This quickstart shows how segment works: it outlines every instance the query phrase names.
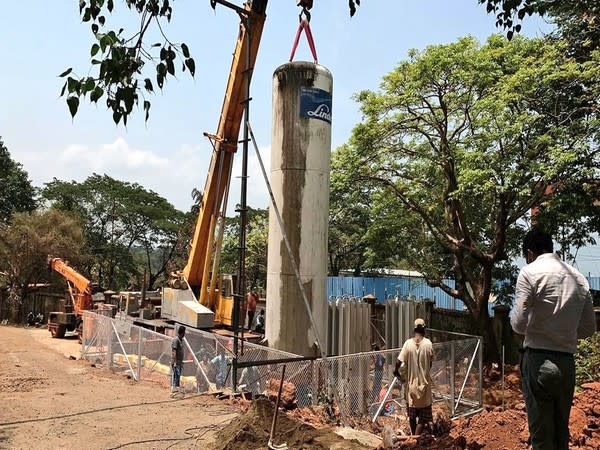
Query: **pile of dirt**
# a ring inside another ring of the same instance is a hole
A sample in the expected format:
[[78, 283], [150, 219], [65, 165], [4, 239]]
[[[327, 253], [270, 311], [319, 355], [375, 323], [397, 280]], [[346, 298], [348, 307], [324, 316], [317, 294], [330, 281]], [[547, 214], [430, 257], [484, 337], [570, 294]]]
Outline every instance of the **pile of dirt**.
[[523, 402], [520, 373], [518, 365], [505, 365], [504, 376], [504, 384], [502, 381], [502, 374], [500, 368], [497, 364], [483, 367], [483, 378], [484, 386], [483, 397], [484, 405], [490, 409], [503, 404], [503, 399], [505, 409], [511, 408], [518, 404]]
[[[504, 411], [485, 411], [472, 417], [458, 421], [453, 428], [450, 435], [456, 448], [483, 448], [498, 449], [509, 448], [517, 450], [528, 448], [529, 433], [524, 403], [517, 403], [515, 407]], [[569, 422], [571, 441], [570, 448], [577, 448], [589, 450], [596, 450], [600, 448], [600, 382], [582, 385], [582, 391], [575, 394]]]
[[[449, 433], [439, 432], [418, 437], [405, 436], [404, 428], [401, 423], [392, 424], [396, 435], [393, 449], [400, 449], [404, 450], [426, 448], [436, 450], [453, 450], [504, 449], [525, 450], [529, 448], [528, 442], [529, 436], [524, 402], [520, 401], [507, 410], [489, 405], [487, 410], [468, 418], [460, 419], [454, 423]], [[570, 419], [570, 448], [585, 450], [600, 450], [600, 382], [583, 384], [581, 391], [575, 394]], [[515, 402], [520, 397], [514, 397]], [[514, 379], [511, 383], [518, 382]]]
[[[214, 448], [218, 450], [256, 450], [266, 448], [269, 438], [269, 434], [274, 411], [274, 404], [266, 398], [257, 398], [247, 412], [234, 420], [219, 433], [219, 440]], [[318, 429], [289, 417], [283, 413], [279, 413], [278, 420], [273, 442], [277, 444], [287, 443], [289, 448], [310, 450], [333, 449], [363, 450], [367, 448], [355, 441], [346, 440], [335, 434], [332, 430]]]
[[600, 449], [600, 382], [582, 384], [582, 390], [575, 394], [573, 405], [571, 411], [569, 428], [573, 446], [588, 449]]
[[[282, 391], [280, 401], [280, 407], [286, 410], [294, 410], [297, 406], [296, 388], [294, 384], [286, 381], [284, 381], [282, 387]], [[275, 378], [268, 380], [268, 394], [270, 399], [274, 401], [277, 399], [279, 387], [281, 382], [281, 380]]]

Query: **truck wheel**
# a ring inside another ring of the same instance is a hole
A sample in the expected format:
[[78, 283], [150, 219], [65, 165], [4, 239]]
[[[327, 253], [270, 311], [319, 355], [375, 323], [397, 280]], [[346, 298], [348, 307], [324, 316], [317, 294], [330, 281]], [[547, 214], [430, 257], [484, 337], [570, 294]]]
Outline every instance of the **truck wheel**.
[[51, 333], [53, 338], [64, 338], [66, 331], [66, 326], [61, 324], [59, 324], [50, 328]]

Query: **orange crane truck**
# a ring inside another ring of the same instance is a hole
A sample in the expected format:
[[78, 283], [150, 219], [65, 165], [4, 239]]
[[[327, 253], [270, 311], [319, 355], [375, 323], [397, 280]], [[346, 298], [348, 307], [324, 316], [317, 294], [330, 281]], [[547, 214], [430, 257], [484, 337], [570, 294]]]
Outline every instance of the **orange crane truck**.
[[63, 276], [67, 283], [69, 292], [69, 297], [65, 304], [65, 312], [50, 312], [48, 320], [48, 328], [53, 338], [64, 338], [66, 331], [73, 331], [77, 330], [81, 338], [82, 319], [83, 311], [92, 309], [93, 304], [92, 300], [93, 286], [91, 282], [61, 259], [49, 256], [48, 263], [50, 268]]

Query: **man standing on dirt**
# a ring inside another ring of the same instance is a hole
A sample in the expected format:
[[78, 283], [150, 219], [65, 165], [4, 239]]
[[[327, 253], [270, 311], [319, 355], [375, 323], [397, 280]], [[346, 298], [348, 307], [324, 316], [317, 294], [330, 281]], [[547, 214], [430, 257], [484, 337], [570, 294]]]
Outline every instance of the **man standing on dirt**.
[[523, 252], [527, 265], [521, 269], [516, 285], [515, 304], [511, 317], [511, 324], [514, 331], [525, 336], [521, 364], [522, 387], [526, 405], [529, 431], [533, 449], [568, 449], [569, 437], [569, 418], [575, 383], [575, 369], [574, 354], [577, 349], [577, 339], [591, 336], [595, 331], [595, 317], [588, 282], [582, 274], [562, 261], [554, 254], [552, 237], [537, 227], [528, 232], [523, 243]]
[[404, 343], [396, 364], [394, 375], [406, 383], [405, 390], [411, 434], [420, 435], [423, 431], [425, 424], [433, 423], [432, 406], [432, 381], [430, 373], [433, 360], [433, 347], [431, 341], [425, 337], [425, 321], [421, 318], [417, 318], [414, 323], [414, 337]]
[[183, 341], [185, 334], [186, 327], [182, 325], [178, 327], [178, 335], [173, 338], [172, 343], [172, 359], [171, 363], [172, 375], [172, 390], [171, 397], [175, 397], [179, 393], [180, 379], [182, 373], [184, 352], [183, 347]]

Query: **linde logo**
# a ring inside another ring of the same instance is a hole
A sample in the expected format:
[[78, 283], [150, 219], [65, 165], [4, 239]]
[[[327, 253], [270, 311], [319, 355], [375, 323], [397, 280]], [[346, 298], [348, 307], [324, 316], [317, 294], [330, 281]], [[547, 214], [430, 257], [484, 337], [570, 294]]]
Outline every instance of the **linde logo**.
[[325, 104], [321, 104], [313, 111], [307, 111], [308, 116], [324, 120], [330, 123], [331, 123], [331, 113], [329, 107]]
[[309, 87], [302, 87], [300, 94], [300, 117], [304, 118], [321, 120], [331, 124], [332, 118], [332, 110], [331, 106], [332, 102], [330, 93], [322, 89]]

